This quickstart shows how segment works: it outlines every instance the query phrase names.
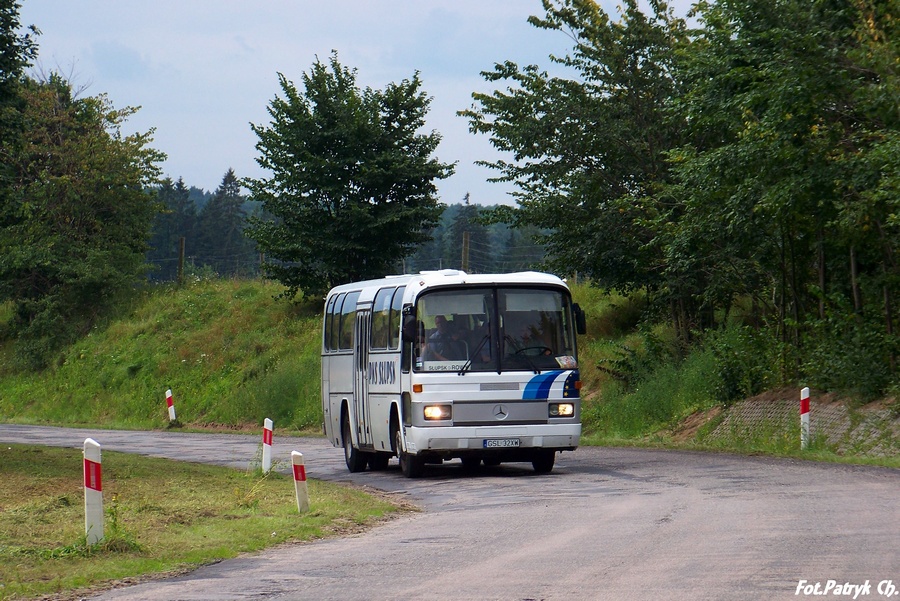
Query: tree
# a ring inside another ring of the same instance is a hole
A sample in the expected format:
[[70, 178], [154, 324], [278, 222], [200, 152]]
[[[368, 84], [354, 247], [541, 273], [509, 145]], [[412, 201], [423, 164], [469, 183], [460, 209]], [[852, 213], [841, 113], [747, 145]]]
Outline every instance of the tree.
[[245, 199], [241, 192], [240, 182], [232, 169], [228, 169], [210, 201], [204, 206], [199, 215], [198, 247], [196, 251], [204, 263], [211, 266], [218, 273], [240, 273], [254, 270], [257, 263], [253, 246], [244, 235], [247, 219], [247, 214], [243, 207]]
[[28, 33], [20, 33], [19, 14], [19, 3], [13, 0], [0, 0], [0, 226], [7, 217], [5, 213], [7, 198], [14, 174], [12, 162], [10, 157], [20, 143], [23, 130], [23, 121], [24, 101], [20, 93], [20, 88], [25, 70], [30, 64], [37, 52], [37, 46], [34, 38], [39, 32], [33, 25], [28, 29]]
[[185, 248], [196, 247], [195, 233], [197, 229], [197, 212], [189, 190], [181, 177], [176, 183], [169, 178], [164, 178], [156, 192], [161, 209], [154, 222], [153, 233], [150, 244], [151, 249], [147, 256], [149, 262], [157, 264], [157, 271], [151, 275], [154, 279], [172, 281], [178, 276], [178, 262], [181, 238], [185, 238]]
[[154, 184], [159, 171], [156, 165], [165, 155], [147, 147], [151, 134], [121, 135], [121, 125], [136, 109], [115, 109], [104, 95], [79, 99], [73, 97], [69, 83], [52, 74], [47, 82], [26, 81], [21, 90], [25, 103], [23, 139], [18, 147], [4, 148], [4, 159], [10, 161], [15, 177], [3, 205], [0, 231], [0, 301], [13, 301], [12, 333], [18, 337], [20, 355], [34, 366], [43, 366], [56, 348], [85, 332], [120, 293], [130, 290], [145, 273], [144, 255], [156, 206], [154, 198], [143, 191], [145, 186]]
[[657, 188], [668, 180], [666, 152], [682, 143], [686, 123], [672, 119], [666, 109], [679, 88], [672, 74], [674, 50], [686, 37], [683, 21], [674, 18], [662, 2], [650, 2], [655, 14], [648, 18], [638, 8], [636, 0], [625, 0], [621, 20], [615, 23], [593, 0], [543, 0], [546, 18], [530, 17], [529, 22], [538, 28], [570, 34], [576, 44], [571, 54], [561, 58], [550, 57], [564, 75], [552, 76], [533, 65], [522, 68], [510, 61], [496, 65], [493, 71], [482, 73], [488, 82], [511, 82], [506, 91], [473, 94], [473, 108], [460, 113], [469, 119], [471, 132], [489, 134], [495, 147], [513, 154], [513, 161], [497, 160], [486, 164], [500, 173], [496, 180], [515, 182], [518, 208], [512, 215], [514, 225], [532, 225], [544, 233], [548, 268], [561, 273], [582, 272], [601, 286], [626, 290], [663, 286], [661, 250], [652, 245], [656, 232], [651, 226], [658, 213]]
[[422, 91], [418, 72], [411, 79], [387, 85], [384, 90], [358, 89], [355, 71], [343, 67], [334, 53], [327, 65], [317, 60], [302, 78], [303, 94], [280, 73], [279, 81], [284, 98], [276, 97], [269, 106], [270, 126], [252, 126], [258, 138], [259, 164], [272, 173], [270, 178], [247, 181], [253, 199], [260, 201], [273, 220], [252, 219], [248, 234], [266, 256], [265, 271], [287, 287], [286, 296], [294, 296], [300, 289], [307, 295], [321, 294], [334, 284], [385, 275], [428, 238], [443, 209], [436, 197], [435, 180], [448, 177], [454, 168], [431, 157], [440, 140], [439, 133], [419, 134], [431, 101]]
[[818, 340], [811, 346], [832, 345], [839, 338], [867, 341], [851, 352], [845, 345], [831, 355], [845, 366], [819, 364], [820, 373], [852, 372], [872, 379], [874, 368], [849, 367], [843, 356], [872, 354], [872, 366], [889, 366], [894, 317], [890, 303], [898, 290], [898, 229], [890, 224], [892, 211], [896, 211], [897, 147], [900, 107], [897, 84], [898, 46], [892, 17], [898, 4], [892, 0], [860, 3], [848, 0], [801, 1], [725, 0], [697, 5], [704, 29], [679, 66], [687, 90], [677, 108], [691, 119], [693, 134], [690, 143], [671, 154], [675, 185], [669, 192], [680, 201], [680, 214], [668, 240], [669, 270], [697, 284], [696, 293], [710, 309], [727, 307], [735, 294], [752, 294], [761, 307], [767, 305], [782, 341], [796, 348], [804, 343], [804, 332], [814, 331]]
[[[447, 267], [464, 269], [471, 273], [490, 273], [495, 271], [494, 256], [487, 230], [484, 224], [479, 221], [479, 206], [470, 204], [470, 196], [468, 192], [464, 197], [464, 203], [453, 219], [444, 238], [445, 250], [443, 255], [449, 259]], [[462, 264], [465, 258], [466, 264]]]
[[534, 241], [541, 238], [541, 233], [535, 226], [522, 226], [515, 228], [507, 228], [504, 239], [499, 246], [500, 250], [498, 270], [502, 272], [513, 272], [534, 269], [542, 264], [545, 254], [544, 247]]
[[20, 5], [14, 0], [0, 0], [0, 142], [8, 142], [11, 126], [16, 133], [16, 113], [22, 108], [22, 100], [18, 92], [24, 72], [36, 55], [37, 49], [35, 38], [40, 32], [33, 26], [27, 27], [27, 33], [21, 33], [18, 13]]

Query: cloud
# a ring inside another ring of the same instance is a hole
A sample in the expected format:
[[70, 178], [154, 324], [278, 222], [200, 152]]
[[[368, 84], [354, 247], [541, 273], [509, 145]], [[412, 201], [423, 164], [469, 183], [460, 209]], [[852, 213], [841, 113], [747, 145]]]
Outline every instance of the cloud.
[[88, 58], [96, 65], [98, 75], [102, 80], [127, 81], [133, 81], [145, 78], [150, 74], [151, 68], [140, 52], [115, 40], [103, 40], [92, 44]]

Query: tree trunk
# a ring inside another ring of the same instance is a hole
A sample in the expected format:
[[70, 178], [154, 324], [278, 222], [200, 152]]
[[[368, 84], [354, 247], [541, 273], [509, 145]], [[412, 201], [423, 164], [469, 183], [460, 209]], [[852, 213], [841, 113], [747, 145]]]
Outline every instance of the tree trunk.
[[850, 250], [850, 260], [851, 282], [854, 309], [858, 316], [862, 311], [862, 302], [861, 295], [858, 283], [858, 269], [855, 245], [851, 245]]
[[819, 304], [818, 312], [820, 321], [825, 319], [825, 308], [826, 278], [825, 256], [824, 247], [824, 237], [822, 229], [818, 229], [818, 258], [818, 279], [820, 291]]

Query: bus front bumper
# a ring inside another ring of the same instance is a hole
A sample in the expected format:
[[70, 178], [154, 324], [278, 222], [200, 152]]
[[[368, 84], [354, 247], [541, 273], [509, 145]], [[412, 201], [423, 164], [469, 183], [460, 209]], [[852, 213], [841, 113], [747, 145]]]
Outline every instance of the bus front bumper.
[[484, 426], [464, 427], [407, 427], [405, 431], [407, 450], [410, 454], [420, 454], [434, 453], [444, 456], [459, 456], [473, 454], [513, 452], [517, 449], [537, 449], [574, 450], [578, 446], [581, 433], [581, 424], [541, 424], [537, 425]]

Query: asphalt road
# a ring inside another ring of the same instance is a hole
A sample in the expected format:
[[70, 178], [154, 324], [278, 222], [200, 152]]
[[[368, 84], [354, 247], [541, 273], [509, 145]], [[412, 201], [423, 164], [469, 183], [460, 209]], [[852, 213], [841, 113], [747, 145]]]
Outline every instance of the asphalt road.
[[[536, 477], [528, 464], [511, 464], [467, 474], [457, 462], [428, 467], [424, 479], [403, 479], [394, 460], [386, 472], [348, 473], [341, 452], [322, 439], [283, 438], [276, 435], [272, 457], [287, 466], [291, 450], [302, 451], [310, 477], [369, 486], [400, 495], [424, 508], [360, 535], [278, 548], [205, 567], [184, 576], [112, 590], [92, 598], [99, 600], [378, 600], [382, 599], [537, 600], [764, 600], [817, 598], [900, 599], [900, 470], [705, 453], [585, 447], [559, 456], [552, 474]], [[105, 449], [247, 468], [261, 441], [254, 436], [86, 430], [0, 425], [0, 441], [81, 448], [85, 438], [95, 438]]]

